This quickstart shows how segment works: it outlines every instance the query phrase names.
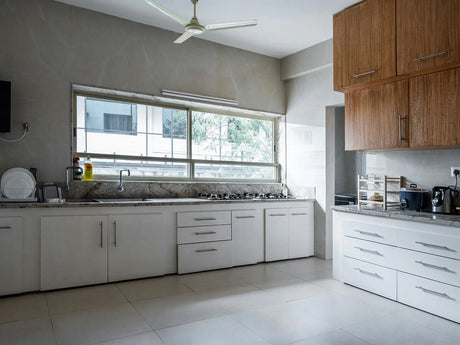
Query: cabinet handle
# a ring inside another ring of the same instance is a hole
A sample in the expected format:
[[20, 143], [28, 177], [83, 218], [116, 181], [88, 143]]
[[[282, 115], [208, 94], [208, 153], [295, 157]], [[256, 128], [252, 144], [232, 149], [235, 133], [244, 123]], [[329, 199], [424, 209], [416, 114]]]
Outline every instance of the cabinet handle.
[[234, 218], [239, 219], [246, 219], [255, 218], [255, 216], [237, 216]]
[[115, 221], [113, 222], [114, 228], [114, 247], [117, 247], [117, 222]]
[[215, 218], [196, 218], [193, 220], [198, 221], [214, 221], [217, 219]]
[[436, 291], [424, 288], [421, 286], [416, 286], [415, 288], [419, 289], [428, 294], [430, 294], [444, 298], [454, 301], [456, 301], [456, 300], [445, 293], [441, 293]]
[[307, 213], [306, 213], [293, 213], [290, 215], [295, 216], [308, 215]]
[[288, 216], [285, 214], [271, 214], [268, 216], [272, 217], [283, 216]]
[[426, 267], [443, 271], [450, 273], [456, 274], [455, 273], [457, 272], [448, 269], [447, 267], [443, 267], [427, 263], [425, 263], [421, 261], [415, 261], [415, 263], [420, 264], [425, 267]]
[[13, 228], [10, 226], [0, 226], [0, 230], [7, 230]]
[[103, 223], [104, 222], [100, 221], [100, 247], [103, 248]]
[[399, 142], [402, 143], [400, 142], [409, 140], [407, 138], [403, 138], [402, 135], [402, 120], [406, 120], [408, 118], [406, 117], [401, 116], [403, 115], [399, 115]]
[[427, 59], [443, 55], [447, 54], [447, 51], [445, 51], [437, 53], [422, 57], [416, 58], [415, 61], [418, 61]]
[[452, 252], [456, 252], [457, 251], [449, 248], [450, 247], [444, 246], [431, 244], [423, 242], [417, 241], [414, 243], [430, 248], [438, 249]]
[[376, 73], [376, 70], [372, 70], [370, 71], [354, 75], [353, 74], [353, 78], [357, 78], [363, 76], [371, 74]]
[[376, 278], [383, 279], [381, 276], [376, 273], [369, 272], [361, 269], [359, 268], [355, 268], [355, 270], [356, 270], [363, 274], [371, 276]]
[[216, 232], [214, 231], [209, 231], [207, 232], [195, 232], [195, 235], [203, 235], [216, 234]]
[[385, 256], [377, 251], [367, 249], [359, 247], [355, 247], [357, 246], [353, 247], [355, 248], [363, 252], [364, 252], [377, 255], [382, 257]]
[[216, 251], [218, 250], [214, 248], [212, 249], [206, 249], [198, 250], [194, 251], [197, 253], [210, 252], [212, 252]]
[[376, 237], [381, 238], [382, 238], [384, 237], [376, 233], [366, 232], [367, 231], [354, 230], [354, 231], [366, 236]]

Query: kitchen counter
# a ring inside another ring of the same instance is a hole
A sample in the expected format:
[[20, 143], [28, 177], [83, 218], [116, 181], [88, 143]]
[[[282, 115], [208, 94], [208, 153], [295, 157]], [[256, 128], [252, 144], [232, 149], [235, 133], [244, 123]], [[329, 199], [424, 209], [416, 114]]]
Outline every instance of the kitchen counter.
[[226, 200], [211, 200], [196, 198], [150, 198], [148, 199], [120, 199], [115, 201], [114, 199], [104, 200], [105, 199], [83, 200], [73, 201], [61, 203], [49, 203], [27, 202], [22, 203], [18, 202], [4, 203], [0, 203], [0, 209], [5, 208], [55, 208], [78, 207], [109, 207], [154, 206], [190, 205], [221, 204], [246, 203], [262, 203], [285, 202], [298, 202], [313, 201], [316, 199], [308, 198], [271, 199], [248, 199]]
[[335, 206], [331, 208], [335, 211], [344, 212], [366, 215], [412, 221], [454, 227], [460, 227], [460, 215], [433, 214], [428, 212], [422, 212], [394, 209], [383, 210], [378, 208], [364, 207], [359, 208], [355, 205], [346, 205], [344, 206]]

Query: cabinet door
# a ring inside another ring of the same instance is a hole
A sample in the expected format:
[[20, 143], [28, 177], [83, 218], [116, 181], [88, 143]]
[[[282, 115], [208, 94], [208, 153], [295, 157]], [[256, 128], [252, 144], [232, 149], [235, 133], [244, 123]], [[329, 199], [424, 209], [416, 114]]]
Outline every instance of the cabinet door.
[[18, 293], [22, 291], [22, 219], [19, 217], [9, 217], [7, 218], [0, 218], [0, 295]]
[[289, 258], [294, 258], [305, 257], [314, 255], [314, 226], [313, 207], [306, 208], [289, 208]]
[[163, 214], [136, 214], [126, 215], [109, 216], [108, 255], [108, 281], [114, 281], [138, 278], [161, 275], [165, 273], [164, 252], [164, 218]]
[[288, 235], [289, 223], [289, 216], [288, 209], [265, 209], [265, 261], [273, 261], [287, 259], [289, 256], [289, 239]]
[[456, 0], [397, 0], [397, 69], [398, 75], [408, 74], [460, 61], [460, 1]]
[[345, 95], [345, 144], [346, 150], [370, 150], [403, 148], [408, 147], [408, 80], [404, 80], [350, 92]]
[[103, 216], [47, 216], [41, 218], [41, 290], [45, 290], [101, 283], [107, 282], [107, 218]]
[[460, 104], [460, 98], [459, 94], [460, 86], [460, 69], [458, 68], [410, 79], [410, 91], [409, 95], [410, 105], [410, 146], [415, 148], [430, 147], [435, 147], [456, 146], [460, 145], [460, 118], [459, 114]]
[[367, 0], [334, 15], [334, 89], [339, 90], [348, 86], [360, 84], [391, 77], [396, 75], [395, 46], [395, 0]]
[[232, 236], [233, 266], [252, 264], [257, 263], [258, 235], [258, 228], [261, 224], [260, 220], [258, 220], [256, 210], [243, 210], [239, 211], [232, 211]]

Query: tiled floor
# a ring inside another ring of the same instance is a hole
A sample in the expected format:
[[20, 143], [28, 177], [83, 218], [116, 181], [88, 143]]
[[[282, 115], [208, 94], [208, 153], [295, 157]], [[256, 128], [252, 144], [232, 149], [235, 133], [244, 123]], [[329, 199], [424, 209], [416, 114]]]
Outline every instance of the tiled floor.
[[460, 325], [388, 300], [338, 282], [331, 279], [331, 262], [313, 258], [309, 258], [180, 276], [172, 276], [12, 297], [0, 298], [0, 345], [100, 344], [139, 345], [243, 345], [284, 344], [309, 345], [347, 345], [384, 344], [413, 345], [460, 344]]

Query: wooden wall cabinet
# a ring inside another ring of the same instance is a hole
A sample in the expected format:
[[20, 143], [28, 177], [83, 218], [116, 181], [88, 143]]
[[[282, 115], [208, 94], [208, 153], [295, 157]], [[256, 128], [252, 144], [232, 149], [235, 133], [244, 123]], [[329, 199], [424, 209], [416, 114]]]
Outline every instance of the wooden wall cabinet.
[[409, 119], [410, 141], [410, 148], [416, 148], [458, 146], [460, 145], [460, 97], [459, 93], [460, 87], [460, 67], [442, 72], [434, 73], [410, 79], [409, 105], [410, 121]]
[[339, 90], [351, 86], [391, 77], [396, 75], [395, 46], [395, 0], [367, 0], [334, 15], [334, 89]]
[[460, 61], [460, 0], [397, 0], [396, 14], [397, 20], [396, 30], [397, 34], [397, 74], [402, 75], [411, 74]]
[[409, 144], [408, 139], [408, 80], [404, 80], [349, 92], [345, 96], [345, 150], [377, 150], [407, 148]]

